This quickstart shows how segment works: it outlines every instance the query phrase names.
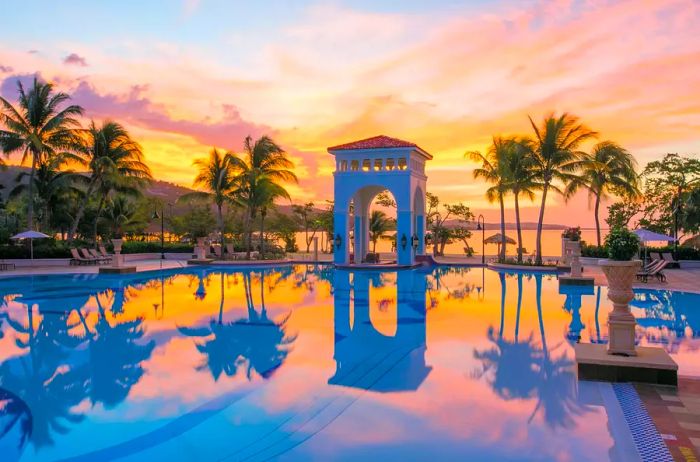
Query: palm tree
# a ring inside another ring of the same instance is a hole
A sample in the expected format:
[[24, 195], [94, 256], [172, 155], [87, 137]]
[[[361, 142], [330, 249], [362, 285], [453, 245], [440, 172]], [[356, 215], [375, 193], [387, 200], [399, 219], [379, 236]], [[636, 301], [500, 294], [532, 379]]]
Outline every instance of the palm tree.
[[232, 166], [234, 155], [228, 152], [222, 154], [214, 148], [210, 152], [208, 159], [197, 159], [193, 163], [199, 170], [194, 182], [194, 186], [203, 188], [207, 191], [198, 191], [181, 196], [177, 201], [189, 201], [195, 199], [204, 199], [211, 200], [215, 205], [217, 209], [217, 222], [221, 236], [221, 245], [223, 249], [225, 243], [224, 236], [224, 229], [223, 206], [226, 201], [230, 200], [230, 196], [235, 186], [235, 181], [234, 172]]
[[494, 136], [485, 156], [478, 151], [470, 151], [465, 154], [465, 158], [470, 159], [474, 161], [481, 162], [481, 167], [473, 170], [473, 178], [481, 178], [494, 185], [486, 190], [486, 198], [491, 202], [498, 200], [500, 208], [500, 219], [501, 241], [499, 261], [504, 261], [506, 248], [505, 223], [504, 196], [509, 190], [508, 181], [509, 177], [508, 164], [507, 159], [513, 156], [513, 151], [515, 147], [514, 139]]
[[[77, 192], [75, 182], [78, 175], [71, 170], [60, 170], [67, 161], [63, 156], [58, 155], [51, 158], [40, 161], [36, 169], [33, 181], [33, 190], [36, 197], [28, 199], [36, 203], [32, 206], [39, 209], [38, 223], [42, 223], [44, 228], [49, 229], [52, 214], [61, 208], [61, 203], [66, 201], [67, 194]], [[10, 191], [10, 197], [16, 197], [26, 192], [29, 188], [29, 182], [24, 179], [31, 176], [30, 172], [21, 171], [17, 176], [15, 182], [20, 183]]]
[[561, 191], [553, 182], [558, 180], [566, 184], [574, 178], [574, 173], [580, 165], [579, 160], [584, 154], [577, 150], [581, 143], [596, 136], [597, 132], [591, 130], [579, 121], [577, 117], [564, 112], [561, 116], [557, 117], [553, 114], [547, 115], [539, 128], [530, 116], [529, 119], [535, 134], [533, 154], [534, 154], [536, 178], [542, 183], [542, 197], [538, 221], [536, 240], [536, 258], [535, 264], [541, 264], [542, 260], [541, 245], [541, 238], [547, 194], [550, 188], [561, 193]]
[[509, 190], [513, 193], [514, 199], [517, 236], [518, 241], [517, 258], [518, 263], [522, 263], [523, 250], [521, 221], [520, 217], [519, 198], [522, 195], [533, 201], [535, 196], [535, 190], [541, 189], [541, 185], [536, 178], [534, 159], [532, 155], [532, 141], [527, 138], [521, 138], [514, 141], [513, 149], [508, 150], [509, 155], [507, 156], [506, 167], [508, 178], [507, 182]]
[[136, 215], [133, 204], [124, 196], [119, 195], [112, 199], [111, 199], [106, 210], [105, 216], [101, 218], [109, 224], [111, 229], [111, 233], [114, 238], [122, 238], [125, 228], [135, 223]]
[[592, 152], [583, 154], [580, 163], [580, 173], [567, 186], [565, 190], [565, 199], [571, 198], [580, 188], [588, 189], [590, 199], [594, 200], [594, 212], [597, 236], [597, 245], [601, 246], [601, 236], [599, 216], [599, 208], [601, 200], [606, 198], [610, 194], [614, 194], [629, 198], [634, 198], [640, 195], [638, 187], [638, 176], [635, 170], [636, 160], [626, 149], [611, 141], [603, 141], [594, 146]]
[[144, 162], [142, 149], [138, 143], [133, 140], [123, 126], [113, 121], [106, 121], [99, 127], [92, 121], [83, 138], [83, 142], [80, 148], [81, 163], [88, 168], [89, 175], [83, 179], [87, 184], [86, 190], [79, 207], [68, 235], [68, 240], [72, 241], [76, 234], [79, 223], [83, 216], [88, 202], [94, 192], [98, 190], [102, 193], [98, 207], [100, 212], [104, 205], [104, 201], [109, 192], [122, 186], [133, 188], [137, 188], [152, 179], [150, 169]]
[[392, 219], [387, 216], [383, 211], [377, 210], [373, 210], [371, 213], [368, 225], [369, 229], [370, 239], [373, 245], [372, 253], [376, 253], [376, 245], [378, 240], [392, 228]]
[[78, 117], [83, 114], [83, 109], [76, 105], [63, 106], [71, 98], [67, 94], [60, 92], [53, 92], [53, 84], [41, 82], [35, 77], [31, 88], [27, 92], [18, 80], [19, 99], [17, 108], [0, 96], [0, 125], [6, 128], [0, 130], [0, 150], [6, 155], [21, 153], [23, 164], [31, 157], [31, 167], [27, 191], [29, 199], [27, 209], [27, 222], [29, 230], [34, 228], [34, 177], [37, 166], [50, 158], [61, 154], [67, 156], [69, 152], [73, 151], [78, 143], [77, 129], [79, 125]]
[[252, 246], [252, 225], [258, 213], [263, 208], [269, 205], [271, 200], [271, 188], [276, 193], [272, 196], [290, 197], [281, 183], [288, 182], [297, 182], [297, 177], [291, 170], [294, 166], [283, 149], [267, 136], [263, 136], [255, 141], [249, 136], [245, 138], [243, 157], [233, 156], [231, 160], [236, 174], [235, 178], [236, 186], [232, 193], [233, 200], [245, 207], [247, 212], [245, 226], [247, 237], [247, 243], [246, 258], [250, 258], [250, 254]]

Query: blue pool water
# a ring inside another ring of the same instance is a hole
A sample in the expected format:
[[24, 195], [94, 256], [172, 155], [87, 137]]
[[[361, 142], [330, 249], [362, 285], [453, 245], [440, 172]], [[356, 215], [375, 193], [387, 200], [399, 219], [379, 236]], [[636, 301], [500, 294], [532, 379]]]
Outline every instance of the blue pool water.
[[[53, 460], [292, 460], [633, 460], [637, 455], [611, 385], [576, 381], [573, 361], [574, 342], [606, 342], [605, 316], [610, 308], [605, 288], [570, 288], [561, 293], [555, 275], [495, 272], [478, 268], [452, 267], [388, 272], [335, 270], [325, 266], [292, 266], [275, 269], [184, 268], [124, 276], [70, 275], [0, 278], [0, 460], [44, 461]], [[632, 305], [639, 322], [638, 341], [665, 347], [679, 363], [681, 375], [700, 375], [695, 357], [700, 335], [700, 295], [667, 291], [639, 290]]]

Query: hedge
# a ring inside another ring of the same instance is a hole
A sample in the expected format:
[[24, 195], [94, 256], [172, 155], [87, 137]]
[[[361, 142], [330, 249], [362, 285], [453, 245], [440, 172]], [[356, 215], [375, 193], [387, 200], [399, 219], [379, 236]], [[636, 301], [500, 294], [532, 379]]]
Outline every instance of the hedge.
[[[607, 248], [604, 246], [583, 245], [581, 253], [583, 257], [602, 258], [608, 258]], [[686, 247], [679, 246], [675, 253], [675, 258], [678, 260], [700, 260], [700, 250]], [[647, 254], [650, 252], [665, 252], [674, 254], [673, 247], [671, 246], [667, 246], [665, 247], [648, 247], [646, 250]], [[639, 250], [643, 255], [644, 251], [644, 246]]]

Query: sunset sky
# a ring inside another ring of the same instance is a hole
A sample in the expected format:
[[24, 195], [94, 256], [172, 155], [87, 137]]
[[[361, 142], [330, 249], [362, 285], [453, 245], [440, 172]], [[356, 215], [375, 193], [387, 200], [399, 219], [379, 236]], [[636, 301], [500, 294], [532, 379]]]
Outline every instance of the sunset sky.
[[[428, 168], [429, 190], [448, 201], [463, 201], [479, 212], [489, 207], [488, 220], [496, 220], [495, 206], [486, 203], [483, 183], [471, 180], [473, 164], [462, 159], [465, 150], [484, 149], [493, 134], [529, 133], [528, 113], [538, 120], [551, 111], [572, 111], [605, 138], [620, 142], [636, 156], [641, 166], [671, 151], [686, 155], [700, 153], [700, 4], [697, 0], [609, 1], [472, 1], [442, 0], [279, 1], [251, 2], [223, 0], [99, 1], [90, 0], [26, 1], [4, 6], [0, 54], [0, 94], [14, 100], [17, 78], [29, 79], [36, 73], [73, 95], [75, 102], [85, 107], [88, 117], [99, 120], [110, 118], [123, 122], [143, 147], [155, 177], [190, 186], [194, 175], [192, 160], [206, 155], [211, 146], [239, 150], [244, 136], [268, 134], [282, 144], [296, 163], [300, 184], [291, 188], [295, 201], [332, 198], [332, 159], [326, 147], [382, 133], [414, 142], [435, 156]], [[553, 198], [545, 220], [551, 223], [572, 222], [589, 227], [594, 222], [583, 195], [573, 200], [566, 211], [561, 198]], [[537, 205], [526, 203], [525, 220], [536, 220]]]

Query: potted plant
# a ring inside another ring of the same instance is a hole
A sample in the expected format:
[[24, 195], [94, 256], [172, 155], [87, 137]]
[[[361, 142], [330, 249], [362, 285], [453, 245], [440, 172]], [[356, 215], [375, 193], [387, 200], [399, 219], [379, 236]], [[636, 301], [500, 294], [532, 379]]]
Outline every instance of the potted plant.
[[633, 259], [639, 252], [639, 239], [636, 235], [625, 228], [612, 229], [604, 241], [608, 252], [608, 259], [599, 260], [599, 264], [606, 276], [608, 283], [608, 298], [612, 301], [614, 309], [608, 315], [609, 338], [608, 353], [630, 356], [636, 355], [635, 346], [635, 331], [636, 321], [627, 304], [634, 298], [632, 287], [636, 275], [641, 265], [641, 260]]

